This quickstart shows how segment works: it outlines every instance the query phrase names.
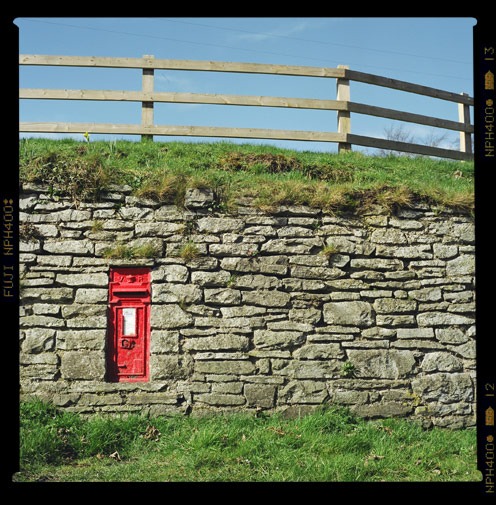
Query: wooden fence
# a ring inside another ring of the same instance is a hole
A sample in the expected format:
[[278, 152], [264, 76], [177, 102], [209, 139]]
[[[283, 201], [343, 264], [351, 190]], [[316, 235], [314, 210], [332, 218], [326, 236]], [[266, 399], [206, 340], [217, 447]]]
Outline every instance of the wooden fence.
[[[338, 143], [339, 152], [350, 150], [353, 145], [460, 160], [473, 160], [471, 136], [474, 130], [470, 120], [470, 108], [475, 101], [465, 93], [460, 94], [407, 82], [352, 70], [345, 66], [334, 68], [245, 63], [157, 59], [149, 55], [137, 58], [83, 57], [66, 56], [20, 55], [19, 65], [122, 68], [142, 70], [142, 87], [141, 91], [48, 89], [30, 88], [20, 89], [19, 99], [115, 101], [142, 102], [141, 124], [20, 122], [20, 132], [69, 133], [80, 133], [136, 135], [152, 140], [154, 136], [180, 136], [271, 139], [302, 141], [318, 141]], [[243, 128], [159, 125], [154, 125], [154, 104], [159, 102], [199, 104], [231, 105], [330, 110], [337, 111], [337, 132], [330, 132]], [[154, 70], [178, 70], [302, 76], [336, 79], [336, 100], [239, 95], [171, 92], [154, 92]], [[351, 113], [368, 115], [455, 131], [460, 133], [459, 150], [450, 149], [352, 134], [351, 129]], [[360, 82], [449, 101], [458, 104], [458, 122], [444, 119], [353, 102], [350, 98], [350, 81]]]

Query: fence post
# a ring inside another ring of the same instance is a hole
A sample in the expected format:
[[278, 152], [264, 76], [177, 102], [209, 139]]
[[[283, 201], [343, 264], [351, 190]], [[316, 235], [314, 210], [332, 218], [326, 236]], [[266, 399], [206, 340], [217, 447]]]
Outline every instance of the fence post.
[[[471, 133], [466, 131], [460, 131], [460, 151], [465, 153], [472, 154], [472, 144]], [[459, 122], [463, 123], [467, 129], [470, 125], [470, 106], [466, 104], [460, 103], [458, 105], [458, 110]], [[469, 95], [466, 93], [461, 93], [462, 96], [468, 97]]]
[[[142, 118], [141, 122], [142, 126], [153, 126], [154, 122], [154, 101], [142, 101]], [[142, 68], [142, 91], [148, 93], [153, 93], [154, 89], [154, 68]], [[153, 135], [145, 134], [140, 136], [142, 141], [146, 140], [153, 141]], [[143, 58], [152, 59], [155, 57], [152, 55], [143, 55]]]
[[[346, 134], [351, 133], [351, 116], [349, 111], [343, 111], [339, 110], [337, 113], [337, 132]], [[348, 79], [337, 78], [336, 82], [337, 94], [337, 100], [349, 102], [350, 100], [350, 84]], [[340, 142], [338, 145], [338, 153], [351, 151], [352, 147], [350, 143]], [[349, 69], [349, 66], [345, 65], [338, 65], [338, 68]]]

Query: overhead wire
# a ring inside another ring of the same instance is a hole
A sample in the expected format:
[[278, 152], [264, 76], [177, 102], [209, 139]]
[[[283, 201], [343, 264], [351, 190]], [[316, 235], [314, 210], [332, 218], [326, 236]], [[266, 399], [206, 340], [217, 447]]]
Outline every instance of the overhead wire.
[[[20, 20], [44, 23], [75, 28], [132, 36], [146, 38], [151, 38], [189, 44], [214, 47], [239, 51], [244, 51], [290, 57], [295, 58], [304, 58], [308, 60], [332, 62], [334, 65], [340, 63], [335, 60], [331, 60], [324, 58], [318, 58], [307, 56], [302, 57], [286, 53], [241, 47], [230, 46], [222, 44], [216, 44], [208, 42], [201, 42], [147, 34], [140, 34], [131, 32], [79, 25], [28, 18], [17, 18]], [[470, 78], [459, 76], [440, 74], [428, 72], [423, 72], [406, 69], [402, 69], [382, 66], [372, 65], [347, 61], [347, 64], [355, 65], [377, 69], [389, 70], [406, 72], [416, 74], [462, 80], [471, 80]]]

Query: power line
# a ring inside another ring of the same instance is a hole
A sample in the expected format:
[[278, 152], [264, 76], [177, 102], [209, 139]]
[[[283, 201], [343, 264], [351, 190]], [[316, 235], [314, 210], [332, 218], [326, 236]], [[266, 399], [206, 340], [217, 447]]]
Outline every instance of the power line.
[[339, 43], [291, 36], [272, 33], [264, 33], [251, 31], [238, 28], [232, 28], [212, 25], [201, 23], [189, 22], [181, 20], [165, 18], [150, 18], [156, 20], [198, 26], [223, 30], [227, 31], [244, 33], [262, 36], [280, 38], [326, 45], [351, 48], [367, 51], [413, 57], [431, 60], [443, 61], [468, 65], [472, 63], [463, 61], [415, 54], [389, 50], [366, 47], [362, 46]]
[[[150, 38], [175, 42], [204, 46], [216, 47], [226, 49], [230, 49], [238, 51], [245, 51], [259, 53], [269, 54], [294, 58], [301, 58], [292, 54], [270, 51], [253, 49], [203, 42], [198, 42], [178, 39], [167, 37], [114, 30], [78, 25], [74, 25], [66, 23], [59, 23], [50, 21], [27, 18], [17, 18], [27, 21], [49, 24], [60, 26], [65, 26], [73, 28], [84, 29], [109, 33], [139, 37], [144, 38]], [[348, 61], [347, 64], [357, 65], [370, 68], [405, 72], [422, 75], [426, 75], [461, 80], [472, 80], [464, 77], [423, 72], [389, 67], [370, 65]], [[340, 64], [333, 60], [305, 56], [304, 59], [308, 60], [332, 62], [334, 64]]]

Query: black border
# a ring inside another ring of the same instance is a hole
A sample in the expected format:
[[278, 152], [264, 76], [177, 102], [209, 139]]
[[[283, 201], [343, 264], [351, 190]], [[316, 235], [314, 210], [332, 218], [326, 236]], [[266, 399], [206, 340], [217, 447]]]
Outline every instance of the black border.
[[[122, 491], [128, 497], [136, 496], [147, 499], [143, 492], [163, 491], [162, 499], [177, 499], [168, 493], [183, 492], [183, 497], [190, 497], [192, 493], [210, 491], [219, 502], [224, 496], [231, 500], [236, 499], [244, 488], [275, 492], [280, 497], [287, 491], [292, 494], [297, 491], [308, 492], [312, 498], [322, 493], [325, 500], [332, 501], [337, 498], [336, 493], [347, 499], [358, 496], [370, 498], [376, 496], [389, 501], [401, 499], [410, 494], [414, 498], [439, 496], [444, 499], [454, 497], [487, 498], [492, 495], [485, 492], [484, 481], [464, 483], [324, 483], [308, 484], [280, 483], [254, 484], [244, 483], [178, 484], [174, 483], [160, 484], [119, 483], [118, 487], [98, 483], [60, 483], [54, 484], [12, 483], [12, 474], [18, 470], [19, 444], [18, 421], [19, 395], [19, 365], [18, 342], [14, 337], [19, 329], [19, 288], [17, 283], [12, 298], [5, 298], [1, 289], [2, 321], [8, 346], [7, 362], [8, 387], [3, 390], [3, 400], [7, 405], [7, 427], [3, 434], [8, 451], [2, 455], [2, 484], [17, 497], [26, 497], [33, 493], [36, 497], [49, 496], [55, 499], [60, 490], [69, 492], [62, 499], [69, 499], [77, 493], [82, 497], [87, 489], [95, 498], [102, 497], [105, 491], [111, 491], [114, 496]], [[485, 426], [485, 410], [489, 406], [496, 410], [495, 397], [487, 397], [486, 384], [496, 385], [495, 358], [492, 345], [495, 329], [492, 317], [494, 268], [493, 223], [496, 175], [494, 158], [486, 157], [484, 149], [484, 105], [487, 99], [495, 96], [494, 90], [484, 90], [484, 74], [490, 69], [495, 73], [495, 63], [483, 59], [484, 46], [496, 48], [496, 22], [490, 9], [479, 6], [478, 13], [472, 8], [455, 16], [450, 12], [444, 12], [437, 17], [473, 17], [477, 23], [474, 28], [474, 145], [476, 202], [475, 211], [476, 241], [476, 264], [477, 388], [478, 468], [484, 473], [485, 452], [484, 448], [487, 436], [495, 435], [494, 426]], [[61, 16], [57, 9], [44, 8], [34, 12], [3, 15], [0, 19], [0, 34], [4, 41], [2, 54], [4, 82], [3, 89], [8, 95], [3, 112], [3, 123], [14, 126], [3, 129], [2, 138], [4, 146], [8, 146], [0, 189], [0, 201], [14, 199], [14, 234], [18, 236], [18, 211], [19, 193], [18, 170], [18, 132], [19, 112], [17, 104], [19, 83], [18, 76], [18, 30], [14, 22], [16, 17], [26, 15], [32, 17]], [[410, 17], [403, 14], [391, 15], [392, 10], [375, 6], [372, 17]], [[334, 9], [321, 17], [354, 17], [349, 13], [339, 12]], [[93, 17], [82, 8], [67, 16]], [[12, 265], [12, 258], [1, 255], [1, 268]], [[186, 17], [202, 17], [194, 8], [181, 14]], [[423, 11], [425, 17], [436, 17], [431, 6]], [[264, 9], [257, 9], [252, 6], [248, 14], [251, 18]], [[98, 13], [98, 17], [117, 17], [114, 8], [109, 14]], [[16, 246], [15, 272], [18, 280], [18, 250]], [[269, 496], [265, 495], [250, 496], [254, 501]], [[179, 15], [164, 11], [160, 16]], [[142, 13], [135, 11], [131, 17], [141, 17]], [[280, 13], [269, 16], [281, 17]], [[298, 12], [297, 17], [306, 15]]]

